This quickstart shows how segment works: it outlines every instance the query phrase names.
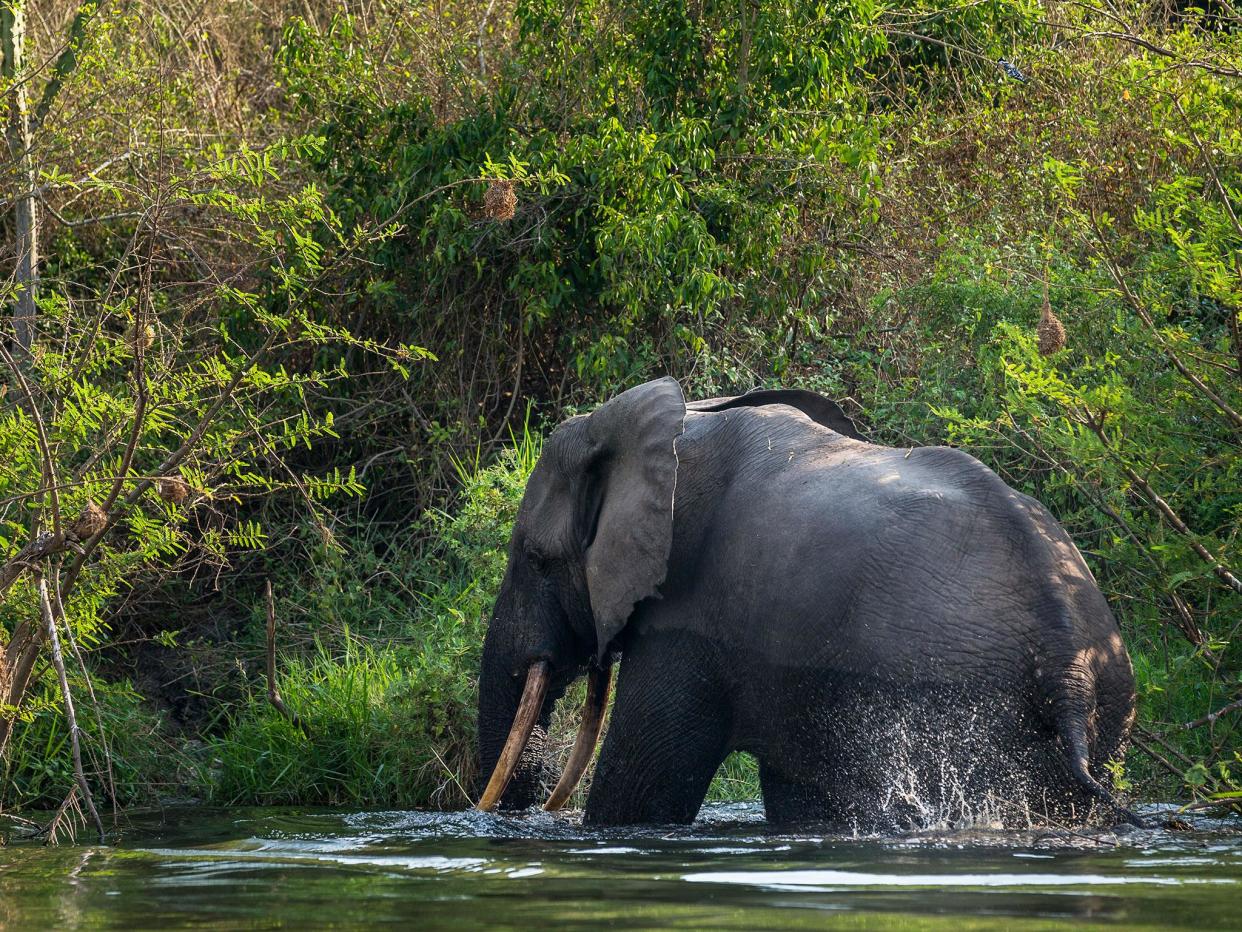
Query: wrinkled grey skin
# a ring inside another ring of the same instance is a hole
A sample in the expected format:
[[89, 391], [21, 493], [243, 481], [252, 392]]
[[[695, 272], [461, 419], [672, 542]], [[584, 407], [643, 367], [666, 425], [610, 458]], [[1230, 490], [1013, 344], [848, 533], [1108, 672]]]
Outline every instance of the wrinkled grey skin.
[[894, 449], [866, 443], [835, 404], [812, 393], [768, 391], [686, 405], [676, 381], [666, 378], [629, 389], [588, 416], [573, 417], [551, 434], [528, 485], [511, 540], [509, 563], [485, 642], [480, 683], [479, 740], [481, 773], [486, 780], [506, 739], [529, 664], [546, 659], [554, 671], [542, 718], [502, 805], [519, 808], [539, 802], [546, 726], [555, 702], [588, 665], [622, 655], [615, 703], [589, 795], [585, 818], [592, 823], [688, 822], [694, 818], [719, 763], [734, 749], [758, 758], [768, 818], [866, 828], [916, 825], [975, 812], [990, 795], [1011, 819], [1030, 813], [1081, 819], [1094, 800], [1107, 800], [1104, 764], [1121, 752], [1134, 714], [1134, 682], [1116, 622], [1077, 549], [1043, 505], [1011, 489], [973, 457], [949, 448]]

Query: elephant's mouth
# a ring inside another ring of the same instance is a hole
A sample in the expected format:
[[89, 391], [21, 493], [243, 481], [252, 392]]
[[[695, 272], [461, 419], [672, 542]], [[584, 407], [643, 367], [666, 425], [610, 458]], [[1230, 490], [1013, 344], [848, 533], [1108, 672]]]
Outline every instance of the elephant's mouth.
[[[512, 777], [540, 714], [548, 687], [550, 666], [547, 661], [537, 661], [529, 667], [523, 692], [508, 736], [489, 780], [476, 808], [481, 811], [493, 811], [499, 803]], [[572, 751], [561, 776], [544, 807], [548, 811], [559, 810], [572, 794], [590, 761], [602, 727], [611, 679], [610, 666], [591, 667], [581, 721]]]

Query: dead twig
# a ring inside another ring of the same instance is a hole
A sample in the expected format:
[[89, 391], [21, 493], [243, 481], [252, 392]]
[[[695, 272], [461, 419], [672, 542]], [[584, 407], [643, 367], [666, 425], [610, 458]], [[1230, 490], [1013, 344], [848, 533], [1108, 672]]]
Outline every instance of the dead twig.
[[1132, 734], [1131, 737], [1133, 744], [1149, 757], [1164, 767], [1169, 773], [1177, 778], [1180, 783], [1184, 778], [1184, 774], [1166, 758], [1152, 748], [1137, 736]]
[[1213, 712], [1205, 715], [1193, 721], [1182, 724], [1177, 727], [1177, 731], [1189, 731], [1207, 725], [1211, 725], [1223, 716], [1242, 709], [1242, 697]]
[[[107, 733], [104, 727], [98, 699], [82, 653], [75, 638], [72, 626], [65, 623], [65, 633], [70, 649], [77, 662], [90, 698], [104, 761], [104, 769], [101, 776], [106, 776], [108, 794], [113, 810], [114, 828], [116, 815], [120, 808], [117, 799], [115, 778], [110, 747]], [[67, 615], [60, 595], [59, 586], [53, 584], [51, 591], [56, 617], [65, 619]]]
[[266, 614], [267, 618], [266, 631], [266, 662], [267, 694], [270, 704], [295, 727], [309, 738], [309, 733], [304, 723], [298, 715], [287, 707], [279, 692], [276, 679], [275, 637], [276, 617], [273, 590], [269, 579], [265, 585]]
[[62, 822], [66, 814], [71, 812], [76, 816], [76, 820], [71, 820], [68, 824], [68, 831], [70, 844], [76, 840], [76, 827], [75, 822], [82, 819], [83, 815], [80, 808], [77, 804], [78, 787], [76, 782], [69, 790], [47, 825], [33, 833], [30, 838], [36, 838], [46, 835], [45, 846], [55, 846], [58, 842], [58, 836]]
[[[462, 784], [458, 776], [446, 763], [436, 747], [433, 744], [431, 751], [452, 784], [456, 786], [462, 797], [469, 805], [474, 803], [472, 796]], [[443, 784], [440, 789], [442, 790], [448, 784]]]

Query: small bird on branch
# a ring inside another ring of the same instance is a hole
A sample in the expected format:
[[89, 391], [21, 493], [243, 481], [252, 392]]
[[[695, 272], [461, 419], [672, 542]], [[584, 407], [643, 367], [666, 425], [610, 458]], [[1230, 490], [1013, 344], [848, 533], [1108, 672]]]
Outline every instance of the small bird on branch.
[[1004, 58], [1000, 58], [997, 63], [1004, 71], [1008, 77], [1021, 83], [1027, 83], [1028, 79], [1019, 68]]

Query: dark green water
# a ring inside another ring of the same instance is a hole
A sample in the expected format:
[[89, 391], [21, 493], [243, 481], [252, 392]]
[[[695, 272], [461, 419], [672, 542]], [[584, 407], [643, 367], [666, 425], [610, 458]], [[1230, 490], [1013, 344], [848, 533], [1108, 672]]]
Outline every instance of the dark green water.
[[572, 817], [506, 816], [454, 813], [180, 809], [133, 818], [113, 846], [46, 848], [16, 841], [0, 851], [0, 928], [276, 928], [401, 924], [418, 928], [566, 928], [602, 923], [624, 928], [704, 928], [1055, 929], [1091, 923], [1127, 928], [1242, 929], [1242, 821], [1197, 820], [1195, 832], [1140, 830], [1120, 835], [1097, 831], [1074, 835], [975, 829], [879, 838], [779, 834], [759, 822], [756, 805], [710, 806], [692, 829], [632, 832], [583, 830]]

